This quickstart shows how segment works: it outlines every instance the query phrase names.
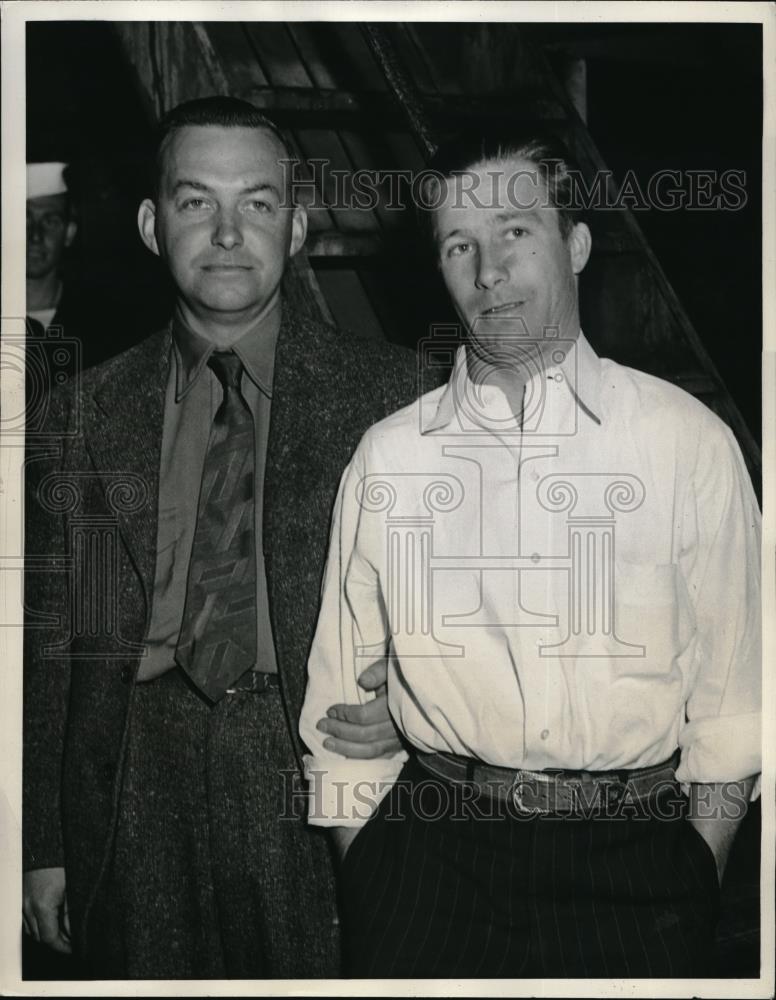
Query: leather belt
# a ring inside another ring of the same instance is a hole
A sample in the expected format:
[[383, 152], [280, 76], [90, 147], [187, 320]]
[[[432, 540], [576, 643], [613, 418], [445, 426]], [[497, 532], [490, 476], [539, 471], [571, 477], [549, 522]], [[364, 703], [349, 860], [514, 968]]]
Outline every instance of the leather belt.
[[676, 787], [675, 771], [679, 761], [678, 749], [666, 762], [644, 768], [607, 771], [555, 770], [532, 771], [487, 765], [468, 758], [445, 753], [431, 754], [417, 752], [417, 760], [428, 772], [451, 783], [474, 785], [480, 793], [503, 801], [523, 815], [575, 814], [586, 816], [593, 812], [619, 807], [622, 803], [643, 803], [660, 788]]
[[227, 695], [247, 693], [262, 694], [271, 689], [279, 688], [279, 674], [255, 670], [249, 670], [235, 681], [233, 685], [225, 691]]

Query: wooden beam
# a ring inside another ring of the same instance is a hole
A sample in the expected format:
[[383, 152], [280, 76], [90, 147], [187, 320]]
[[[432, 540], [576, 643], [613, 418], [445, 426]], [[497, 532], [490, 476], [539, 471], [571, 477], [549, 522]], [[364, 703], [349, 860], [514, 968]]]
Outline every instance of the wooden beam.
[[216, 54], [202, 25], [195, 22], [113, 22], [113, 29], [118, 37], [151, 117], [157, 119], [164, 113], [183, 101], [228, 91], [227, 80]]
[[[392, 95], [375, 91], [351, 91], [339, 89], [320, 89], [301, 87], [281, 87], [251, 86], [242, 88], [234, 94], [279, 118], [284, 118], [294, 125], [303, 120], [320, 128], [324, 121], [327, 127], [360, 127], [384, 130], [387, 122], [396, 127], [406, 127], [406, 120]], [[536, 98], [520, 102], [519, 108], [515, 107], [514, 95], [491, 95], [486, 98], [457, 95], [452, 105], [449, 96], [438, 94], [423, 94], [422, 103], [428, 118], [454, 121], [463, 118], [482, 119], [502, 119], [506, 116], [541, 120], [552, 119], [563, 120], [563, 111], [558, 102], [550, 99]]]

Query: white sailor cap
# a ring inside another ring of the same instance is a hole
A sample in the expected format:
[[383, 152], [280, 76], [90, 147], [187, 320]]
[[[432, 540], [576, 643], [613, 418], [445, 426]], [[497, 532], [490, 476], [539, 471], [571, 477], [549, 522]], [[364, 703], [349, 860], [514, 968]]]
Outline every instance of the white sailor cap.
[[27, 163], [27, 199], [67, 193], [68, 189], [65, 181], [64, 174], [67, 164], [62, 162], [47, 162], [43, 163]]

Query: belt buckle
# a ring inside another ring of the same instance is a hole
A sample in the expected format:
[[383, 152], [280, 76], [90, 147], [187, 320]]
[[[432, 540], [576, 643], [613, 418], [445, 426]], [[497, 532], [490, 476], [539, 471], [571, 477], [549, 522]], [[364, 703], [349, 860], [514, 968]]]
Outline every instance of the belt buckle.
[[617, 776], [614, 780], [605, 784], [606, 800], [607, 807], [618, 808], [628, 793], [628, 784], [624, 782]]
[[536, 772], [529, 772], [518, 770], [510, 790], [513, 803], [520, 813], [527, 816], [533, 816], [541, 814], [543, 811], [540, 807], [526, 804], [523, 797], [526, 784], [537, 782], [537, 776]]
[[226, 689], [225, 693], [229, 695], [247, 693], [261, 693], [267, 690], [269, 685], [267, 674], [260, 671], [250, 670], [250, 683], [239, 683], [244, 680], [245, 675], [242, 675], [235, 683], [236, 686]]

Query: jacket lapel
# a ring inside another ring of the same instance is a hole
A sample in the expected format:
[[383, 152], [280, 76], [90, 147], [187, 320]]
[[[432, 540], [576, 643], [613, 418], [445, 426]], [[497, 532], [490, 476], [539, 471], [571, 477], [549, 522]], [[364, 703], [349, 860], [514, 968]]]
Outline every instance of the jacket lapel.
[[94, 392], [94, 408], [84, 414], [86, 444], [99, 475], [109, 508], [117, 517], [119, 529], [143, 585], [148, 610], [151, 606], [155, 570], [159, 475], [166, 385], [169, 371], [171, 335], [166, 328], [107, 365], [105, 376]]
[[278, 664], [291, 730], [299, 752], [297, 726], [306, 686], [306, 663], [316, 618], [322, 571], [326, 553], [331, 495], [341, 472], [337, 461], [322, 444], [321, 425], [326, 419], [326, 399], [331, 390], [325, 348], [317, 345], [304, 320], [285, 307], [276, 349], [270, 429], [265, 479], [263, 539], [270, 607]]

